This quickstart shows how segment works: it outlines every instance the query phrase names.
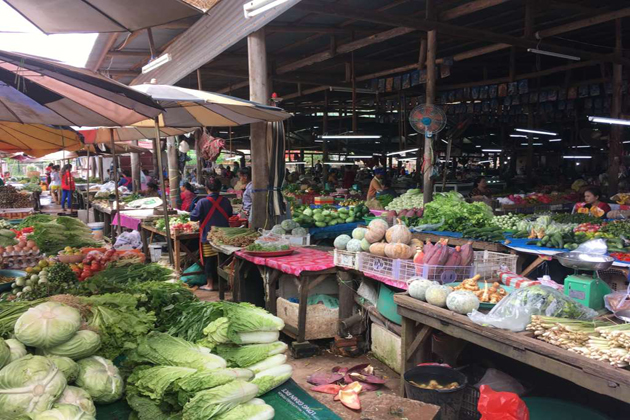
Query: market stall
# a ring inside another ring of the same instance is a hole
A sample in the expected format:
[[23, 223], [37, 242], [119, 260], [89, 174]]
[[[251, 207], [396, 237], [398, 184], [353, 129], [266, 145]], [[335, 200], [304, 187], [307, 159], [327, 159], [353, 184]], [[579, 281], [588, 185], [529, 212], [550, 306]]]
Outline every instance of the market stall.
[[[174, 260], [173, 267], [177, 273], [181, 273], [184, 269], [184, 267], [199, 261], [199, 253], [198, 246], [199, 234], [197, 227], [197, 231], [188, 231], [177, 229], [171, 229], [171, 234], [170, 238], [174, 253], [173, 252]], [[142, 240], [144, 252], [148, 255], [150, 246], [154, 241], [156, 235], [162, 239], [166, 237], [164, 228], [160, 229], [156, 227], [154, 223], [142, 222], [140, 225], [140, 232]], [[194, 243], [192, 250], [189, 248], [190, 243]], [[185, 255], [182, 259], [182, 252]]]

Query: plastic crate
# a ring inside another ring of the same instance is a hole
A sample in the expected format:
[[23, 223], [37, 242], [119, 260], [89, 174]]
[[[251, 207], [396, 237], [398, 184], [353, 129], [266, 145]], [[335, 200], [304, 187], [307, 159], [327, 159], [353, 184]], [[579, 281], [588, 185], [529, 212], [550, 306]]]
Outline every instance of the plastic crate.
[[357, 270], [359, 269], [359, 253], [346, 251], [335, 249], [334, 252], [334, 265], [337, 266]]
[[283, 234], [285, 235], [280, 235], [272, 234], [270, 230], [262, 230], [262, 236], [268, 236], [270, 235], [277, 238], [281, 238], [287, 240], [291, 245], [301, 247], [310, 245], [310, 240], [311, 236], [309, 233], [305, 236], [298, 236]]
[[475, 251], [474, 256], [474, 274], [477, 274], [481, 276], [481, 280], [489, 280], [498, 278], [497, 271], [509, 271], [515, 273], [517, 272], [517, 265], [518, 255], [489, 251]]

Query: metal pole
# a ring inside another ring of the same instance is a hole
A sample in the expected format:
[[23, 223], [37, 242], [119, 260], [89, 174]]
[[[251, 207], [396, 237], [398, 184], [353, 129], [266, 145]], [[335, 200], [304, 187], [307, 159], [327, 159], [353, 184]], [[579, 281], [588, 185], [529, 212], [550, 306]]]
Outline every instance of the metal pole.
[[166, 190], [163, 170], [161, 146], [160, 138], [159, 121], [158, 117], [155, 117], [154, 120], [156, 132], [156, 136], [154, 144], [157, 148], [154, 152], [156, 153], [157, 157], [160, 183], [162, 190], [162, 196], [165, 226], [167, 241], [167, 245], [169, 256], [169, 260], [170, 264], [174, 264], [174, 257], [173, 253], [168, 212], [168, 205], [166, 195]]
[[86, 205], [87, 211], [87, 223], [90, 223], [90, 218], [89, 213], [90, 205], [89, 201], [90, 197], [89, 198], [90, 192], [90, 158], [90, 149], [88, 145], [87, 152], [87, 190], [86, 199], [87, 207]]
[[113, 165], [115, 188], [115, 193], [116, 213], [118, 220], [117, 231], [117, 235], [120, 235], [122, 232], [120, 209], [120, 205], [118, 185], [118, 166], [116, 152], [115, 148], [114, 133], [113, 129], [110, 129], [110, 144], [112, 149]]

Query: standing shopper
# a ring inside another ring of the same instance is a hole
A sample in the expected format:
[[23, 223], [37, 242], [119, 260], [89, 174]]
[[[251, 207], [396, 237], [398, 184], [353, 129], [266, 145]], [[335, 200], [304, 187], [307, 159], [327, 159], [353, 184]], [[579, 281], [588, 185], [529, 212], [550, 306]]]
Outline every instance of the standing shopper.
[[239, 170], [239, 175], [241, 184], [245, 185], [242, 200], [243, 205], [242, 209], [248, 219], [250, 218], [253, 201], [253, 184], [251, 181], [251, 172], [246, 168], [242, 168], [244, 169]]
[[60, 204], [61, 200], [60, 194], [61, 188], [61, 184], [60, 167], [59, 165], [54, 165], [52, 171], [50, 175], [51, 179], [50, 186], [51, 196], [55, 204]]
[[74, 177], [72, 175], [72, 164], [66, 164], [63, 169], [61, 173], [62, 197], [61, 203], [63, 211], [66, 212], [66, 203], [68, 207], [68, 209], [71, 213], [72, 207], [72, 195], [76, 188], [75, 183]]
[[213, 226], [220, 227], [229, 227], [229, 219], [232, 215], [232, 208], [229, 200], [219, 195], [223, 183], [217, 178], [213, 177], [206, 180], [207, 197], [198, 201], [190, 215], [190, 221], [200, 221], [199, 231], [200, 235], [199, 242], [201, 259], [208, 283], [200, 288], [204, 290], [215, 290], [215, 286], [218, 286], [218, 261], [217, 254], [208, 242], [207, 236]]

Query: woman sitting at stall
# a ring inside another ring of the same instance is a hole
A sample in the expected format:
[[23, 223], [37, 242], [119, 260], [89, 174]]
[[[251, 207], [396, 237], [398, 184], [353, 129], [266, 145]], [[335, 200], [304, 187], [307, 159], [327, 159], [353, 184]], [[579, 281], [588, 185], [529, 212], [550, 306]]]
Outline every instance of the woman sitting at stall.
[[488, 187], [487, 181], [484, 176], [480, 176], [475, 179], [474, 183], [473, 188], [470, 194], [471, 198], [475, 198], [479, 199], [488, 198], [488, 199], [492, 197], [492, 191]]
[[190, 220], [200, 222], [199, 229], [200, 235], [199, 240], [200, 252], [207, 280], [207, 285], [200, 288], [204, 290], [214, 290], [218, 283], [218, 261], [217, 254], [208, 242], [208, 234], [212, 226], [223, 227], [229, 227], [229, 219], [233, 213], [230, 201], [226, 198], [219, 195], [223, 184], [218, 178], [212, 177], [206, 181], [207, 197], [198, 201], [190, 215]]
[[585, 202], [576, 204], [574, 208], [574, 212], [581, 213], [590, 214], [596, 217], [605, 217], [606, 214], [611, 211], [611, 207], [607, 203], [600, 201], [602, 197], [601, 190], [597, 187], [589, 187], [584, 190], [584, 198]]
[[160, 197], [160, 194], [157, 183], [150, 181], [147, 185], [147, 189], [141, 193], [144, 197]]
[[190, 211], [192, 210], [191, 206], [193, 202], [196, 197], [195, 191], [192, 186], [189, 182], [185, 182], [180, 188], [181, 192], [180, 196], [182, 201], [180, 208], [180, 210], [186, 211]]

